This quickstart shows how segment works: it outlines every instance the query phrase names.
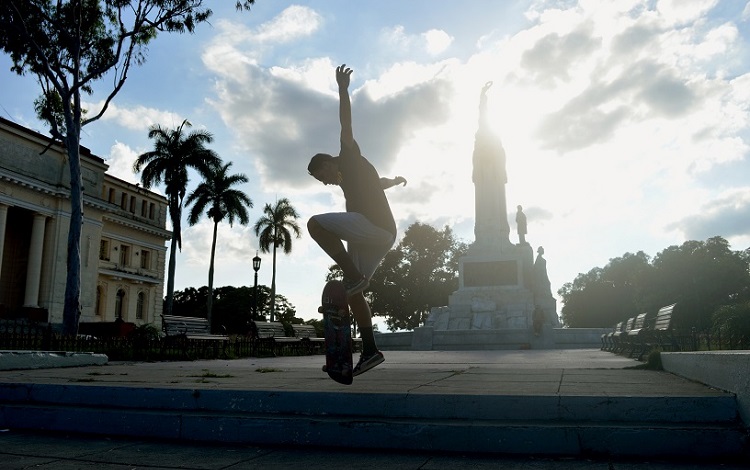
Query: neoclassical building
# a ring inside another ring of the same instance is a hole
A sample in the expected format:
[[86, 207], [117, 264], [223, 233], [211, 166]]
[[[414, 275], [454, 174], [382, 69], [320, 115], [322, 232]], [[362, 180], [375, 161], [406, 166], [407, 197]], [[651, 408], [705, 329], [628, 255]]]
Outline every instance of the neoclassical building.
[[[67, 268], [66, 263], [68, 234], [70, 222], [70, 178], [66, 151], [57, 143], [49, 148], [50, 138], [0, 117], [0, 317], [45, 317], [52, 323], [62, 323]], [[81, 240], [81, 322], [103, 322], [118, 319], [138, 324], [152, 323], [160, 329], [167, 241], [172, 233], [166, 229], [167, 200], [162, 196], [107, 174], [108, 164], [82, 146], [81, 158], [84, 192], [84, 219]]]

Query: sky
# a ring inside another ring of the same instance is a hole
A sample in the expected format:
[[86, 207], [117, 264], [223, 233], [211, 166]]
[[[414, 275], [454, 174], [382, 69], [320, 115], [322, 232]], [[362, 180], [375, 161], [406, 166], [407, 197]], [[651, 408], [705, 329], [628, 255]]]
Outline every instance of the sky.
[[[735, 251], [750, 248], [750, 2], [742, 0], [507, 0], [437, 1], [433, 0], [285, 1], [258, 0], [250, 12], [235, 12], [233, 1], [210, 2], [215, 15], [193, 35], [161, 35], [148, 47], [146, 63], [132, 69], [125, 85], [101, 120], [84, 127], [81, 143], [106, 161], [111, 174], [136, 184], [140, 177], [131, 171], [136, 156], [154, 148], [146, 133], [152, 124], [175, 129], [184, 119], [215, 136], [211, 148], [250, 182], [239, 187], [254, 201], [248, 226], [219, 224], [214, 287], [253, 285], [252, 261], [259, 244], [251, 228], [266, 205], [286, 196], [301, 215], [302, 238], [294, 241], [292, 254], [277, 256], [277, 290], [296, 307], [298, 318], [314, 319], [330, 260], [305, 232], [310, 215], [345, 210], [340, 189], [320, 184], [305, 171], [311, 155], [320, 152], [335, 154], [339, 151], [338, 100], [334, 67], [344, 63], [354, 70], [351, 80], [354, 137], [382, 176], [405, 176], [408, 186], [389, 189], [387, 193], [401, 235], [415, 220], [439, 228], [449, 225], [461, 241], [474, 242], [474, 193], [470, 169], [480, 90], [489, 80], [488, 113], [493, 131], [501, 138], [507, 157], [507, 205], [512, 241], [516, 243], [515, 206], [522, 205], [529, 221], [527, 240], [535, 250], [543, 245], [553, 294], [564, 284], [622, 254], [643, 251], [652, 257], [669, 246], [722, 235]], [[45, 134], [47, 127], [36, 119], [32, 104], [40, 91], [33, 77], [12, 74], [8, 56], [0, 55], [0, 113], [6, 118]], [[183, 250], [177, 254], [176, 290], [207, 285], [212, 222], [204, 220], [191, 228], [183, 221]], [[102, 80], [85, 100], [90, 110], [99, 110], [112, 82]], [[271, 285], [271, 254], [262, 254], [259, 284]]]

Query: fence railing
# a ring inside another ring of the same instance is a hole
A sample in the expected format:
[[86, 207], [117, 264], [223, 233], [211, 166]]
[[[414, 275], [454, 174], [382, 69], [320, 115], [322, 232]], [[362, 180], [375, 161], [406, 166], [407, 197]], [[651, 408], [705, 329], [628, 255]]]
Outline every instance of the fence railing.
[[239, 336], [220, 338], [189, 338], [183, 335], [167, 336], [156, 338], [132, 337], [118, 337], [64, 336], [53, 329], [51, 325], [19, 321], [0, 321], [0, 350], [22, 350], [88, 352], [106, 354], [111, 361], [135, 360], [140, 361], [184, 360], [254, 357], [267, 357], [277, 355], [290, 355], [311, 354], [312, 350], [308, 348], [301, 348], [293, 342], [285, 343], [274, 342], [272, 338], [262, 339]]

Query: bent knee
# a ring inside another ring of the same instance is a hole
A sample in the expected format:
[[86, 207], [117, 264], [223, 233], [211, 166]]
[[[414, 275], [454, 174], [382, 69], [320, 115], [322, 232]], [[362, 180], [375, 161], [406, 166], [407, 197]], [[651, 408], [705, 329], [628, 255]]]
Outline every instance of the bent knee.
[[307, 226], [308, 232], [312, 238], [316, 238], [317, 236], [325, 231], [319, 222], [317, 221], [316, 216], [312, 216], [307, 222]]

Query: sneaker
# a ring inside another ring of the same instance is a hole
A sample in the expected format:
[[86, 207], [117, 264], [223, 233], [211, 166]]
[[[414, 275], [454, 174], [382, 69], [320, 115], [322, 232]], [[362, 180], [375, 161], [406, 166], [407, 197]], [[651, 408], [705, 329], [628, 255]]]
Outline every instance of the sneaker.
[[369, 355], [362, 354], [357, 365], [353, 370], [353, 376], [359, 375], [371, 369], [384, 362], [384, 355], [379, 350], [374, 353]]
[[367, 278], [363, 276], [359, 279], [344, 279], [344, 284], [346, 291], [347, 297], [350, 297], [365, 290], [369, 286], [369, 282]]

